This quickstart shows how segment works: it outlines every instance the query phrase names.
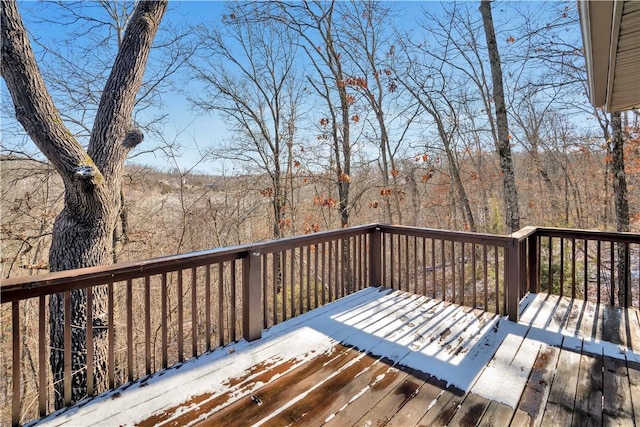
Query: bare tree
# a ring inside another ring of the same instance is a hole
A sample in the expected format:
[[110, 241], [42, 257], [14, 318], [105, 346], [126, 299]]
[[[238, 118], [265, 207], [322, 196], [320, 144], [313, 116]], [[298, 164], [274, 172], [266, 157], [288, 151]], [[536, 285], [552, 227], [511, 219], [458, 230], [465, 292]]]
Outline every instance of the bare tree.
[[444, 65], [441, 61], [432, 65], [420, 63], [416, 57], [409, 52], [414, 51], [420, 52], [423, 48], [416, 46], [410, 46], [405, 45], [403, 50], [406, 55], [403, 74], [399, 76], [399, 80], [423, 111], [427, 113], [432, 121], [436, 126], [438, 136], [445, 153], [451, 178], [452, 188], [460, 202], [466, 226], [470, 231], [477, 231], [473, 211], [461, 175], [456, 140], [459, 127], [458, 111], [462, 110], [461, 106], [453, 100], [460, 97], [460, 86], [455, 80], [454, 76], [446, 75], [441, 71]]
[[503, 175], [503, 185], [506, 221], [507, 228], [511, 232], [520, 229], [520, 221], [519, 206], [511, 148], [510, 138], [502, 74], [502, 67], [495, 34], [490, 0], [482, 0], [480, 6], [486, 38], [490, 64], [491, 66], [493, 97], [495, 108], [498, 141], [497, 142], [497, 149], [500, 160], [501, 171]]
[[259, 7], [253, 4], [235, 4], [230, 7], [219, 28], [200, 27], [199, 31], [201, 42], [201, 56], [192, 68], [198, 81], [202, 82], [202, 92], [192, 97], [192, 103], [199, 111], [220, 113], [228, 122], [233, 132], [233, 140], [218, 153], [221, 157], [242, 162], [248, 169], [268, 177], [268, 185], [264, 185], [259, 191], [271, 202], [273, 225], [273, 238], [283, 237], [286, 229], [293, 225], [293, 191], [290, 180], [295, 172], [294, 147], [299, 110], [302, 104], [302, 90], [295, 74], [296, 45], [289, 30], [273, 21], [262, 20]]
[[351, 79], [344, 67], [345, 58], [343, 54], [345, 48], [337, 38], [336, 2], [305, 1], [300, 3], [274, 2], [268, 13], [270, 18], [285, 25], [300, 37], [300, 44], [310, 62], [308, 71], [305, 77], [313, 92], [317, 95], [324, 105], [326, 114], [320, 121], [321, 135], [317, 138], [321, 141], [328, 141], [330, 148], [330, 162], [335, 184], [338, 191], [340, 223], [343, 228], [349, 224], [349, 214], [352, 207], [350, 198], [352, 154], [351, 125], [351, 108], [356, 99], [350, 92], [354, 85], [362, 84], [361, 80]]
[[[128, 25], [100, 99], [87, 149], [85, 150], [65, 125], [44, 83], [15, 1], [3, 1], [1, 13], [2, 41], [2, 74], [13, 100], [16, 117], [34, 142], [61, 176], [65, 189], [65, 204], [54, 224], [49, 260], [51, 271], [58, 271], [111, 263], [113, 234], [121, 203], [120, 192], [124, 161], [130, 151], [142, 141], [144, 135], [132, 122], [132, 113], [138, 91], [141, 86], [146, 63], [158, 28], [167, 6], [167, 1], [139, 2]], [[84, 368], [87, 351], [86, 338], [86, 310], [86, 291], [73, 291], [71, 305], [73, 315], [71, 401], [76, 401], [87, 395], [87, 383], [94, 381]], [[52, 353], [50, 359], [57, 391], [56, 407], [64, 405], [62, 378], [65, 364], [64, 355], [63, 323], [64, 295], [53, 295], [49, 302]], [[98, 381], [104, 378], [106, 359], [99, 359], [104, 347], [101, 343], [102, 336], [95, 339], [97, 360], [95, 376]], [[96, 289], [93, 319], [106, 318], [104, 290]]]
[[[403, 223], [403, 211], [401, 207], [402, 192], [400, 184], [401, 174], [399, 160], [407, 133], [418, 113], [419, 109], [410, 97], [403, 96], [404, 86], [399, 84], [394, 69], [396, 48], [389, 23], [392, 22], [394, 9], [383, 3], [372, 1], [340, 3], [340, 29], [336, 37], [348, 58], [352, 87], [361, 98], [362, 112], [355, 111], [351, 116], [351, 121], [357, 123], [361, 121], [367, 124], [367, 139], [374, 140], [379, 152], [378, 164], [381, 171], [383, 200], [384, 221]], [[369, 111], [373, 117], [369, 119]]]

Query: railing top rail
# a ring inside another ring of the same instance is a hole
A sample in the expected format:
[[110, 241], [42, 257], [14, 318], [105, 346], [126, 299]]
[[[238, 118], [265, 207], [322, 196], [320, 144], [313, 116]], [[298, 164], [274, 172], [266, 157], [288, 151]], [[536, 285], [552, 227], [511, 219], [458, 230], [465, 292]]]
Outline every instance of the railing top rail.
[[636, 243], [640, 244], [640, 234], [636, 233], [600, 231], [596, 230], [567, 229], [565, 228], [537, 227], [535, 229], [535, 234], [539, 236], [583, 239], [592, 240], [609, 241], [623, 243]]
[[337, 230], [327, 231], [307, 235], [236, 246], [206, 250], [139, 261], [124, 262], [105, 266], [89, 267], [67, 271], [48, 273], [40, 275], [5, 279], [0, 280], [0, 301], [4, 303], [103, 284], [121, 281], [194, 267], [245, 258], [250, 250], [262, 253], [269, 253], [356, 235], [371, 231], [376, 228], [376, 224]]
[[0, 280], [0, 298], [2, 303], [29, 298], [91, 286], [115, 282], [193, 267], [243, 258], [246, 254], [249, 247], [243, 245], [162, 257], [138, 261], [125, 262], [103, 266], [90, 267], [58, 272], [47, 273], [42, 275], [12, 278]]
[[390, 225], [378, 225], [379, 229], [383, 232], [398, 234], [403, 234], [413, 236], [431, 238], [469, 243], [484, 244], [502, 247], [507, 247], [511, 241], [511, 237], [509, 236], [469, 232], [464, 232], [436, 229], [423, 228], [406, 226]]
[[507, 247], [514, 239], [523, 240], [532, 235], [607, 241], [626, 243], [640, 243], [640, 234], [611, 232], [592, 230], [566, 229], [543, 227], [526, 227], [510, 235], [498, 235], [433, 229], [383, 224], [365, 225], [243, 245], [199, 251], [186, 254], [168, 256], [140, 261], [135, 261], [40, 275], [5, 279], [0, 279], [0, 301], [3, 303], [92, 286], [159, 274], [194, 267], [245, 258], [249, 251], [265, 254], [321, 243], [368, 233], [377, 230], [388, 233], [470, 243]]
[[377, 229], [378, 224], [370, 224], [368, 225], [356, 226], [343, 229], [320, 232], [306, 235], [290, 237], [262, 242], [263, 243], [255, 243], [251, 245], [251, 250], [263, 254], [281, 251], [307, 245], [311, 245], [331, 241], [340, 238], [346, 238], [371, 232]]

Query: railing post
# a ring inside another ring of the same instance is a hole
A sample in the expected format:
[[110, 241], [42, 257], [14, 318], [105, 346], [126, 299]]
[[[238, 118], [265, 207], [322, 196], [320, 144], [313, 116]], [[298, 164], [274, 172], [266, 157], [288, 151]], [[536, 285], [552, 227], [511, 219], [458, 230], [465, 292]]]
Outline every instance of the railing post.
[[243, 309], [243, 337], [248, 341], [252, 341], [261, 338], [262, 324], [261, 299], [261, 257], [260, 253], [250, 250], [247, 255], [243, 260], [242, 295]]
[[529, 279], [529, 291], [532, 293], [538, 293], [540, 286], [539, 280], [540, 262], [539, 256], [540, 244], [540, 239], [536, 234], [532, 234], [527, 238], [528, 250], [528, 257]]
[[382, 234], [378, 226], [370, 233], [369, 258], [369, 275], [370, 281], [369, 285], [376, 287], [382, 285], [381, 270], [382, 266], [381, 259], [381, 242]]
[[521, 265], [521, 247], [519, 239], [513, 237], [506, 249], [507, 253], [506, 259], [507, 261], [507, 282], [505, 287], [507, 294], [507, 314], [510, 320], [516, 322], [518, 321], [519, 311], [519, 305], [522, 271], [523, 265]]

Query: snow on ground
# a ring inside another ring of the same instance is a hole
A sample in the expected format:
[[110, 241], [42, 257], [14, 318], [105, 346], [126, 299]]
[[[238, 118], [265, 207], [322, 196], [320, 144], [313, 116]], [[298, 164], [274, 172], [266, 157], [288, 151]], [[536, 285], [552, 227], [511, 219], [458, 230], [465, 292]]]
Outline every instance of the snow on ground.
[[385, 289], [369, 288], [263, 331], [262, 339], [249, 343], [243, 340], [186, 362], [179, 367], [156, 374], [125, 389], [114, 390], [78, 406], [51, 415], [36, 424], [44, 426], [75, 425], [132, 425], [201, 394], [231, 392], [246, 395], [263, 386], [257, 382], [249, 388], [231, 385], [228, 379], [260, 374], [252, 371], [256, 364], [267, 361], [273, 365], [293, 360], [292, 367], [300, 366], [318, 355], [332, 351], [337, 343], [349, 345], [398, 364], [426, 372], [460, 389], [515, 407], [524, 388], [532, 366], [541, 347], [545, 345], [572, 347], [592, 353], [640, 361], [640, 355], [610, 343], [576, 338], [575, 331], [564, 330], [553, 317], [556, 305], [568, 303], [555, 297], [529, 295], [523, 303], [525, 308], [519, 323], [510, 322], [506, 318], [428, 299], [424, 297]]

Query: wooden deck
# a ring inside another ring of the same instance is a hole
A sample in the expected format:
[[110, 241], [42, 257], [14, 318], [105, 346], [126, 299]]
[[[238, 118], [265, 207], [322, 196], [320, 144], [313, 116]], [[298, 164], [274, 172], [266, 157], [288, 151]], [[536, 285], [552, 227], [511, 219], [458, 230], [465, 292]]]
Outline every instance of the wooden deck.
[[391, 426], [484, 425], [607, 425], [640, 426], [640, 320], [638, 311], [616, 309], [542, 294], [529, 296], [523, 301], [520, 323], [509, 322], [506, 318], [403, 292], [370, 288], [271, 328], [259, 341], [222, 348], [122, 390], [115, 391], [41, 421], [42, 425], [263, 425], [387, 425]]

